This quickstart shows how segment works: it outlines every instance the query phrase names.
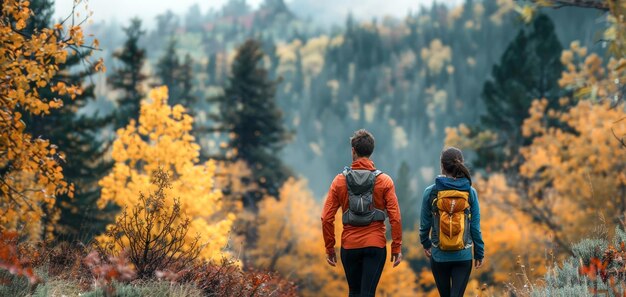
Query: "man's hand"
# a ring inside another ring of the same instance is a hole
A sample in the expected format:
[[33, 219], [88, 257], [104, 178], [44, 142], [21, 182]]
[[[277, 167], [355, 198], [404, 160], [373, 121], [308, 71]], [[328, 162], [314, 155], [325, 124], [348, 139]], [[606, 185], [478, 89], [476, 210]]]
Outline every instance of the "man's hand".
[[474, 268], [477, 269], [481, 268], [483, 264], [483, 260], [485, 259], [476, 259], [475, 261]]
[[393, 262], [393, 267], [395, 267], [400, 264], [401, 260], [402, 262], [403, 256], [401, 252], [400, 253], [396, 253], [392, 254], [391, 258], [391, 262]]
[[335, 267], [336, 265], [337, 260], [336, 259], [336, 254], [332, 253], [334, 254], [327, 254], [326, 259], [327, 263], [331, 266]]
[[430, 247], [429, 249], [425, 249], [424, 251], [425, 255], [429, 258], [431, 258], [432, 255]]

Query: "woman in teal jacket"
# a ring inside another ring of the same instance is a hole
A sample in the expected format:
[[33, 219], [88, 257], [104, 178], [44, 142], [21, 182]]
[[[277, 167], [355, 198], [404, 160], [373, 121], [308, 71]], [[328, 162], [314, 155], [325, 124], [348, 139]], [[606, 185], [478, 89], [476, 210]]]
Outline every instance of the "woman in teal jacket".
[[[477, 270], [482, 266], [484, 259], [484, 244], [480, 229], [480, 212], [478, 198], [476, 191], [471, 185], [471, 177], [469, 171], [465, 165], [462, 153], [459, 149], [451, 147], [444, 150], [441, 155], [441, 170], [443, 175], [437, 177], [434, 184], [424, 190], [421, 213], [420, 240], [426, 255], [431, 261], [431, 267], [439, 293], [441, 297], [460, 297], [464, 294], [472, 268], [472, 263]], [[469, 210], [466, 214], [470, 227], [463, 248], [452, 251], [444, 251], [439, 248], [439, 227], [433, 225], [436, 221], [434, 216], [438, 216], [438, 209], [433, 204], [434, 195], [430, 195], [445, 190], [455, 190], [469, 193]]]

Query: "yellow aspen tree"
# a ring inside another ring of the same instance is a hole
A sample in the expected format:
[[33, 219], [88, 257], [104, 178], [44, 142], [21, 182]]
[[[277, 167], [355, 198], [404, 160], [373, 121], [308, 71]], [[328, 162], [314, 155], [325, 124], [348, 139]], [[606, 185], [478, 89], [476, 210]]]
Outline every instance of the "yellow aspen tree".
[[[58, 161], [64, 158], [58, 151], [56, 146], [45, 139], [45, 135], [31, 135], [25, 132], [25, 125], [22, 119], [25, 115], [45, 116], [55, 109], [62, 107], [62, 101], [54, 98], [46, 99], [41, 97], [36, 89], [50, 85], [58, 95], [69, 95], [73, 98], [81, 92], [80, 88], [53, 79], [59, 70], [59, 66], [65, 63], [69, 51], [78, 51], [85, 45], [81, 26], [73, 26], [67, 29], [61, 24], [57, 24], [52, 28], [45, 28], [39, 31], [25, 33], [25, 29], [32, 12], [29, 8], [29, 1], [7, 0], [1, 2], [0, 23], [0, 210], [0, 228], [21, 229], [24, 237], [32, 240], [36, 240], [51, 234], [54, 223], [58, 218], [58, 211], [54, 209], [56, 195], [73, 192], [72, 186], [63, 180], [63, 173]], [[100, 60], [96, 66], [96, 70], [104, 70]], [[43, 230], [43, 219], [47, 222], [47, 229]], [[97, 47], [96, 40], [93, 47]]]
[[[222, 192], [215, 187], [214, 178], [216, 167], [214, 160], [199, 165], [199, 154], [200, 146], [194, 142], [194, 137], [190, 135], [193, 119], [186, 113], [183, 106], [177, 105], [172, 107], [167, 104], [167, 87], [157, 87], [150, 92], [149, 99], [142, 102], [138, 124], [133, 120], [124, 128], [119, 129], [112, 150], [112, 157], [115, 163], [111, 173], [100, 181], [102, 192], [99, 206], [104, 207], [109, 200], [123, 207], [132, 207], [139, 202], [140, 193], [148, 194], [155, 189], [150, 182], [150, 175], [161, 167], [171, 178], [171, 188], [166, 190], [169, 206], [173, 205], [175, 199], [179, 199], [183, 215], [191, 220], [186, 242], [192, 242], [197, 235], [201, 243], [205, 245], [200, 255], [202, 259], [217, 260], [223, 256], [223, 249], [227, 245], [229, 234], [235, 215], [223, 211]], [[106, 237], [100, 237], [99, 240], [106, 241]]]
[[[543, 218], [542, 222], [548, 226], [565, 242], [575, 242], [588, 235], [594, 233], [597, 226], [603, 223], [610, 225], [619, 224], [626, 212], [626, 175], [624, 171], [626, 167], [626, 149], [618, 138], [626, 135], [626, 113], [622, 103], [612, 109], [608, 102], [596, 104], [590, 101], [580, 101], [577, 105], [566, 111], [546, 110], [546, 101], [540, 100], [533, 103], [530, 117], [524, 124], [525, 133], [536, 135], [532, 144], [520, 150], [526, 161], [520, 168], [520, 174], [529, 181], [528, 186], [530, 209], [535, 211], [533, 215]], [[550, 121], [560, 121], [563, 127], [551, 127], [544, 124]]]
[[546, 254], [550, 252], [549, 231], [534, 223], [531, 217], [524, 212], [520, 210], [522, 201], [516, 189], [509, 186], [504, 175], [498, 172], [487, 177], [479, 175], [474, 178], [474, 183], [481, 203], [481, 228], [486, 248], [486, 260], [484, 268], [473, 273], [473, 278], [484, 278], [485, 273], [490, 285], [502, 285], [508, 282], [516, 282], [512, 275], [518, 275], [521, 269], [526, 269], [529, 277], [538, 277], [544, 274], [547, 262]]

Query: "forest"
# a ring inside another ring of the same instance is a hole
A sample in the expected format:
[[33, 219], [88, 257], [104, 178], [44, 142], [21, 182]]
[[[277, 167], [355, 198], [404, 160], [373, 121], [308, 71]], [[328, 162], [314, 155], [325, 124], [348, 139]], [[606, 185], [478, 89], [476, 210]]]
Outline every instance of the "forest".
[[[386, 261], [376, 296], [439, 296], [418, 235], [423, 191], [440, 172], [440, 154], [446, 145], [463, 149], [481, 205], [481, 226], [485, 244], [485, 265], [472, 273], [465, 296], [626, 296], [626, 1], [616, 0], [467, 0], [452, 5], [433, 1], [400, 17], [382, 15], [368, 19], [352, 13], [330, 25], [314, 21], [313, 0], [264, 0], [256, 7], [243, 0], [229, 0], [221, 7], [203, 11], [197, 3], [182, 14], [167, 9], [151, 21], [137, 17], [124, 21], [93, 22], [90, 1], [76, 0], [71, 11], [55, 11], [55, 0], [1, 0], [0, 27], [0, 296], [346, 296], [348, 288], [342, 268], [327, 265], [320, 216], [332, 179], [351, 163], [350, 135], [363, 127], [376, 136], [376, 149], [372, 157], [376, 167], [392, 177], [401, 210], [404, 260], [395, 268]], [[335, 233], [339, 244], [342, 226], [340, 213], [336, 214]]]

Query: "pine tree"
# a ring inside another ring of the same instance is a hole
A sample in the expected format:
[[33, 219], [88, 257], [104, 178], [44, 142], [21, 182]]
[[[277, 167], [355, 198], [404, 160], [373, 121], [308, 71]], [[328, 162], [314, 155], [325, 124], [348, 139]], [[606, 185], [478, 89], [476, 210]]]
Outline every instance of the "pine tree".
[[54, 13], [54, 0], [36, 0], [34, 1], [30, 1], [30, 7], [31, 11], [36, 12], [32, 15], [23, 31], [26, 34], [30, 34], [37, 30], [45, 28], [51, 24], [51, 20]]
[[[103, 158], [107, 147], [107, 140], [99, 136], [111, 117], [94, 114], [78, 114], [81, 109], [94, 100], [94, 84], [87, 85], [83, 83], [96, 71], [93, 66], [85, 67], [82, 61], [89, 55], [89, 51], [83, 51], [68, 55], [66, 63], [62, 64], [57, 74], [51, 81], [56, 82], [64, 82], [68, 85], [74, 85], [81, 86], [83, 92], [74, 99], [67, 95], [60, 95], [52, 91], [49, 85], [37, 90], [41, 97], [46, 99], [57, 98], [61, 99], [63, 103], [63, 108], [52, 110], [47, 117], [31, 116], [26, 112], [24, 118], [27, 131], [36, 137], [44, 137], [59, 147], [59, 158], [66, 181], [74, 185], [75, 191], [73, 198], [65, 194], [57, 196], [56, 205], [61, 211], [59, 219], [54, 228], [56, 238], [60, 240], [88, 240], [95, 234], [102, 231], [108, 221], [107, 212], [97, 211], [96, 202], [100, 194], [100, 189], [97, 183], [108, 171], [113, 164]], [[34, 32], [52, 26], [51, 19], [53, 12], [53, 1], [41, 0], [35, 0], [30, 2], [33, 17], [27, 25], [28, 33]]]
[[156, 74], [160, 81], [160, 85], [164, 85], [168, 87], [170, 98], [169, 102], [173, 105], [180, 103], [180, 90], [179, 86], [180, 82], [180, 78], [178, 74], [180, 66], [180, 61], [176, 52], [177, 41], [172, 38], [169, 42], [162, 57], [158, 61], [156, 67]]
[[[235, 136], [231, 138], [229, 147], [233, 149], [236, 153], [235, 159], [245, 161], [251, 169], [255, 180], [267, 194], [276, 196], [281, 185], [291, 174], [276, 154], [283, 148], [290, 135], [282, 123], [283, 114], [276, 104], [275, 94], [276, 82], [269, 79], [267, 70], [262, 68], [260, 64], [264, 56], [260, 43], [255, 40], [247, 40], [238, 50], [231, 71], [231, 76], [222, 96], [217, 98], [220, 114], [215, 116], [222, 128]], [[262, 197], [264, 193], [258, 192], [247, 196], [244, 202], [245, 206], [255, 208], [257, 203]]]
[[[531, 103], [534, 99], [547, 98], [550, 106], [556, 108], [561, 91], [558, 82], [564, 67], [560, 61], [562, 47], [555, 33], [552, 21], [545, 15], [540, 15], [533, 21], [531, 30], [521, 29], [516, 37], [510, 44], [502, 55], [499, 65], [494, 66], [492, 72], [492, 78], [484, 84], [482, 96], [487, 112], [481, 119], [481, 128], [496, 131], [500, 142], [488, 148], [479, 149], [477, 153], [479, 157], [475, 165], [479, 167], [486, 167], [488, 163], [491, 169], [518, 155], [519, 147], [529, 143], [529, 139], [524, 139], [521, 132], [522, 123], [528, 116]], [[511, 166], [512, 170], [517, 167]]]
[[194, 62], [190, 55], [191, 54], [186, 54], [183, 62], [180, 66], [179, 71], [180, 83], [179, 87], [180, 89], [179, 100], [182, 105], [185, 106], [192, 115], [194, 114], [191, 108], [196, 101], [194, 94], [193, 96], [194, 89], [193, 78], [194, 80], [193, 71], [193, 64]]
[[217, 72], [218, 74], [217, 65], [217, 54], [215, 53], [211, 53], [208, 58], [207, 70], [208, 74], [208, 78], [207, 83], [208, 85], [212, 85], [216, 83], [217, 81]]
[[175, 39], [171, 39], [163, 55], [156, 64], [157, 72], [157, 76], [160, 81], [160, 85], [164, 85], [168, 87], [170, 98], [169, 102], [173, 105], [180, 104], [189, 109], [195, 103], [195, 99], [193, 95], [193, 60], [189, 54], [186, 55], [184, 61], [181, 63], [176, 49], [177, 45], [177, 41]]
[[130, 119], [138, 120], [141, 99], [145, 96], [142, 86], [143, 82], [146, 80], [147, 76], [141, 72], [145, 61], [145, 50], [138, 45], [139, 39], [146, 33], [141, 28], [141, 20], [137, 18], [133, 18], [129, 26], [124, 29], [127, 39], [123, 48], [116, 52], [112, 55], [122, 63], [120, 67], [114, 70], [113, 74], [108, 77], [108, 82], [114, 89], [118, 89], [124, 92], [123, 97], [118, 100], [119, 107], [116, 122], [116, 128], [124, 127], [129, 123]]
[[395, 179], [395, 183], [396, 193], [402, 214], [403, 224], [411, 228], [419, 220], [419, 213], [417, 197], [411, 190], [410, 181], [410, 168], [407, 162], [403, 161], [400, 166], [397, 177]]

